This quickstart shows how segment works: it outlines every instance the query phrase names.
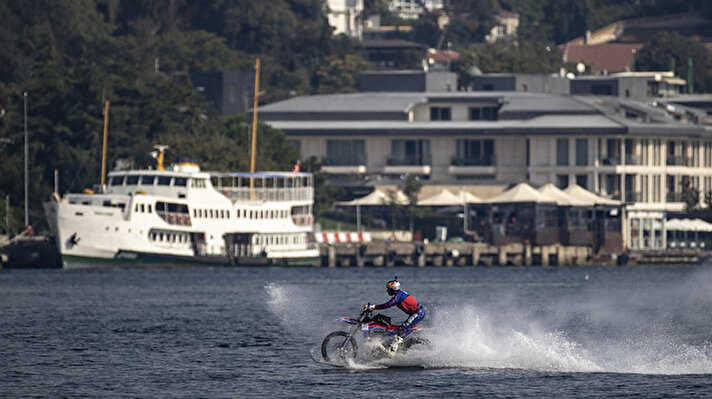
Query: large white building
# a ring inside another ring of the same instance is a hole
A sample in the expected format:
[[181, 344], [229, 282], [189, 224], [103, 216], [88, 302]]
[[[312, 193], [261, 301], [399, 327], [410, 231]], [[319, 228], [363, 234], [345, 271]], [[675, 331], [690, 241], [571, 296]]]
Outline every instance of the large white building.
[[626, 215], [624, 231], [625, 244], [630, 248], [665, 248], [665, 212], [685, 210], [681, 195], [682, 181], [688, 181], [703, 194], [712, 190], [712, 128], [704, 111], [675, 103], [675, 98], [639, 100], [609, 96], [580, 96], [504, 91], [477, 92], [428, 91], [372, 92], [297, 97], [260, 108], [262, 118], [274, 127], [283, 130], [289, 139], [297, 145], [303, 158], [314, 156], [323, 161], [323, 170], [330, 174], [367, 176], [371, 181], [384, 181], [405, 174], [418, 174], [428, 184], [456, 184], [478, 186], [528, 181], [536, 185], [554, 183], [561, 188], [576, 183], [603, 196], [624, 201]]
[[329, 24], [334, 28], [334, 35], [344, 34], [352, 38], [361, 39], [363, 32], [363, 25], [362, 20], [364, 8], [363, 0], [327, 0], [327, 16]]

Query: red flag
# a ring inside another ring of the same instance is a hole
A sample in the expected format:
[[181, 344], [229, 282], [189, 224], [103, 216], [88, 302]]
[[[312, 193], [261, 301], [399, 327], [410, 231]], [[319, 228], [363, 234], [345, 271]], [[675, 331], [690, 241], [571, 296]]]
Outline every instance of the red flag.
[[293, 166], [292, 171], [292, 172], [296, 173], [300, 172], [300, 161], [298, 160], [296, 164]]

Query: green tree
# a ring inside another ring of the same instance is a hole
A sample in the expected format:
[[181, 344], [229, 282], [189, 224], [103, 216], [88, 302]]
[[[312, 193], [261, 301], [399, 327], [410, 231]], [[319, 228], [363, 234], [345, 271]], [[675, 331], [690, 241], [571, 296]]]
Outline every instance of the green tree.
[[409, 230], [412, 236], [414, 232], [414, 210], [417, 205], [418, 197], [419, 193], [423, 186], [423, 185], [418, 176], [409, 174], [405, 176], [399, 188], [403, 193], [407, 199], [407, 203], [405, 206], [409, 216]]
[[366, 69], [367, 63], [359, 57], [354, 55], [347, 55], [343, 57], [330, 56], [325, 59], [323, 64], [317, 69], [316, 78], [315, 90], [317, 94], [335, 93], [354, 92], [358, 90], [358, 76], [360, 72]]
[[687, 212], [691, 212], [698, 208], [699, 201], [700, 197], [699, 190], [696, 188], [692, 187], [689, 177], [684, 177], [681, 181], [681, 198], [683, 203], [685, 203], [685, 208]]
[[529, 73], [548, 74], [557, 72], [563, 65], [561, 52], [558, 47], [552, 44], [535, 42], [507, 43], [502, 41], [478, 47], [474, 47], [461, 52], [460, 58], [453, 63], [453, 70], [460, 74], [464, 84], [468, 84], [468, 77], [465, 72], [472, 66], [477, 66], [483, 73]]
[[321, 169], [321, 162], [314, 156], [311, 157], [301, 162], [301, 170], [305, 172], [311, 172], [314, 176], [314, 184], [315, 188], [314, 201], [314, 214], [316, 218], [320, 218], [327, 212], [333, 208], [335, 201], [342, 199], [345, 194], [345, 190], [335, 185], [327, 183], [327, 175]]
[[675, 75], [686, 79], [688, 72], [688, 59], [692, 59], [694, 87], [695, 92], [706, 92], [712, 89], [712, 78], [709, 73], [712, 64], [710, 54], [702, 44], [697, 40], [686, 38], [675, 32], [660, 32], [636, 54], [636, 69], [646, 71], [664, 71], [669, 69], [671, 59], [675, 60]]

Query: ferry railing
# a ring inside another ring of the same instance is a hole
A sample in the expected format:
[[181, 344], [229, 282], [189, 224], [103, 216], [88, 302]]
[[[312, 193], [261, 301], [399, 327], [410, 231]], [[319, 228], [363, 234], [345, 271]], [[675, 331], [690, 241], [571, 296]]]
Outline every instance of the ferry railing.
[[284, 188], [258, 187], [251, 189], [248, 187], [223, 187], [218, 188], [218, 191], [233, 201], [249, 201], [253, 200], [264, 201], [313, 201], [313, 191], [312, 187]]

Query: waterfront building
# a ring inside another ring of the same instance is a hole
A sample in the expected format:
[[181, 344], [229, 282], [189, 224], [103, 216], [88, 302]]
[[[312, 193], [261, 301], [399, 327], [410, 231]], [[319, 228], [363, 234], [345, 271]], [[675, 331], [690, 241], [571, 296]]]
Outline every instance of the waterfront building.
[[[261, 118], [274, 127], [282, 130], [298, 148], [303, 159], [314, 156], [322, 161], [323, 171], [335, 177], [334, 182], [346, 184], [354, 179], [393, 183], [406, 174], [418, 175], [426, 185], [449, 185], [476, 186], [511, 184], [526, 181], [537, 187], [551, 182], [563, 190], [574, 183], [601, 196], [623, 202], [623, 243], [628, 248], [666, 248], [665, 213], [685, 210], [682, 191], [686, 184], [702, 193], [712, 192], [712, 132], [705, 108], [712, 102], [708, 97], [696, 96], [693, 102], [678, 101], [679, 96], [638, 99], [606, 95], [570, 95], [510, 91], [468, 92], [447, 91], [447, 87], [435, 87], [418, 92], [398, 91], [390, 86], [387, 92], [368, 92], [296, 97], [260, 108]], [[429, 81], [446, 85], [448, 79]]]
[[326, 2], [327, 8], [327, 16], [329, 24], [333, 29], [333, 35], [343, 34], [349, 37], [360, 40], [363, 33], [363, 25], [362, 20], [364, 8], [364, 4], [363, 0], [329, 0]]

